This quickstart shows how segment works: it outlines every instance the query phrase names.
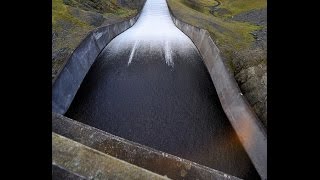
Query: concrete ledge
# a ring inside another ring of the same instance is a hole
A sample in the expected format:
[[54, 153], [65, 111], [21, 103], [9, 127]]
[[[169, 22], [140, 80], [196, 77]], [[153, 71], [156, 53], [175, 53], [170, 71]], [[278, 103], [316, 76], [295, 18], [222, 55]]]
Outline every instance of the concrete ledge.
[[[112, 39], [129, 28], [135, 23], [138, 18], [140, 13], [134, 17], [129, 20], [106, 26], [98, 28], [90, 32], [86, 37], [73, 52], [64, 66], [58, 73], [52, 84], [52, 111], [57, 113], [64, 114], [68, 109], [81, 84], [87, 73], [99, 54]], [[145, 0], [142, 0], [142, 6], [145, 2]]]
[[81, 144], [59, 135], [55, 133], [52, 133], [52, 163], [57, 166], [65, 168], [65, 172], [67, 172], [69, 178], [71, 176], [79, 178], [85, 177], [87, 179], [147, 179], [170, 179], [152, 172], [118, 159], [109, 155], [103, 153]]
[[176, 26], [192, 40], [198, 49], [209, 72], [218, 95], [224, 111], [236, 132], [240, 140], [253, 163], [257, 171], [262, 179], [267, 179], [267, 136], [264, 128], [261, 122], [258, 118], [241, 92], [236, 81], [235, 80], [233, 75], [224, 63], [219, 50], [210, 36], [207, 30], [196, 27], [175, 18], [168, 4], [171, 16]]
[[174, 179], [197, 179], [201, 180], [210, 179], [215, 179], [219, 180], [226, 179], [233, 179], [231, 180], [240, 179], [224, 173], [198, 164], [172, 155], [148, 147], [113, 135], [103, 131], [76, 121], [59, 114], [53, 113], [52, 116], [52, 131], [56, 133], [80, 143], [84, 145], [110, 155], [158, 174]]

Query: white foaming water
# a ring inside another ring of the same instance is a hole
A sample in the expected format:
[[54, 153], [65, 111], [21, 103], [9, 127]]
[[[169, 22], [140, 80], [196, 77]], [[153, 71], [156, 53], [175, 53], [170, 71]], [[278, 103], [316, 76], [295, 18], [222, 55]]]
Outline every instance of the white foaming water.
[[167, 6], [166, 0], [147, 0], [142, 10], [139, 18], [135, 24], [130, 28], [126, 31], [121, 34], [114, 39], [107, 45], [106, 50], [110, 53], [115, 54], [122, 53], [126, 50], [131, 49], [131, 52], [128, 61], [128, 66], [133, 63], [135, 54], [140, 53], [165, 52], [165, 63], [169, 66], [173, 66], [174, 64], [172, 56], [172, 52], [174, 52], [181, 55], [190, 52], [190, 50], [197, 51], [195, 46], [191, 40], [183, 33], [176, 27], [171, 18], [169, 10]]

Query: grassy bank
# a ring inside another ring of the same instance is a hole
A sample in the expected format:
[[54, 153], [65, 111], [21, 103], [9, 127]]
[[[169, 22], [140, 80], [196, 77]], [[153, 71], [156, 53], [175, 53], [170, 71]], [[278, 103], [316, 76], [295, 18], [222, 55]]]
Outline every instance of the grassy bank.
[[229, 13], [221, 15], [215, 16], [211, 14], [209, 6], [212, 6], [216, 4], [216, 1], [212, 0], [201, 0], [197, 2], [192, 0], [168, 0], [168, 2], [175, 15], [184, 21], [196, 26], [203, 28], [208, 30], [210, 34], [217, 44], [223, 51], [224, 49], [228, 55], [232, 51], [238, 51], [250, 48], [250, 45], [253, 43], [254, 39], [251, 33], [257, 30], [261, 29], [261, 27], [250, 23], [244, 22], [233, 21], [231, 17], [239, 13], [252, 10], [254, 6], [256, 9], [263, 7], [263, 1], [257, 0], [259, 6], [249, 5], [251, 1], [256, 1], [254, 0], [243, 0], [249, 2], [238, 1], [222, 0], [221, 3], [220, 8], [227, 8]]
[[108, 24], [118, 22], [132, 17], [137, 14], [137, 9], [133, 8], [125, 7], [117, 3], [117, 0], [52, 0], [52, 78], [54, 78], [58, 71], [64, 63], [68, 58], [72, 52], [86, 35], [92, 30], [104, 24]]

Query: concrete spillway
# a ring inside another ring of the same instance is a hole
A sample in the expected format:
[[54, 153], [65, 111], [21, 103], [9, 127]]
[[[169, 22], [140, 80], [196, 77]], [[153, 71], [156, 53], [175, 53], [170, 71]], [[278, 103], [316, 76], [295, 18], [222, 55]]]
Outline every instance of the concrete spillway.
[[173, 23], [165, 0], [147, 0], [139, 18], [132, 27], [115, 38], [105, 47], [92, 66], [81, 85], [66, 115], [67, 116], [116, 135], [198, 163], [230, 174], [244, 179], [254, 179], [259, 177], [230, 124], [221, 106], [209, 74], [195, 46], [190, 39], [177, 28]]
[[[173, 55], [185, 56], [189, 53], [196, 53], [197, 51], [195, 46], [190, 39], [177, 28], [174, 24], [171, 18], [166, 2], [162, 0], [151, 0], [146, 2], [144, 7], [139, 18], [134, 26], [129, 29], [125, 32], [118, 36], [112, 41], [108, 45], [104, 51], [109, 56], [117, 56], [126, 52], [130, 51], [129, 55], [127, 59], [127, 64], [136, 63], [132, 60], [139, 61], [145, 61], [148, 59], [140, 59], [136, 57], [140, 54], [144, 54], [154, 55], [161, 54], [165, 57], [161, 58], [168, 66], [174, 67]], [[193, 58], [187, 58], [183, 61], [193, 60]], [[113, 59], [108, 57], [107, 57], [105, 59]], [[104, 60], [106, 64], [108, 60]]]

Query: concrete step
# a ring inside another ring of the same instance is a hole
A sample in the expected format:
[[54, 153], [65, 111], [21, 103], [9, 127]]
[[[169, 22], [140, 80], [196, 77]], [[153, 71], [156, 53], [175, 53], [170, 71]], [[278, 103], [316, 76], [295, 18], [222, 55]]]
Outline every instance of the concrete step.
[[59, 174], [61, 178], [53, 177], [59, 179], [140, 179], [138, 180], [151, 179], [160, 180], [169, 178], [157, 174], [147, 170], [111, 156], [74, 141], [68, 138], [62, 136], [52, 132], [52, 164], [58, 168], [54, 171], [56, 175]]
[[238, 178], [222, 172], [175, 156], [151, 148], [116, 136], [98, 129], [76, 121], [59, 114], [53, 113], [52, 116], [52, 131], [82, 144], [96, 150], [140, 167], [161, 175], [174, 179], [226, 179], [240, 179]]

